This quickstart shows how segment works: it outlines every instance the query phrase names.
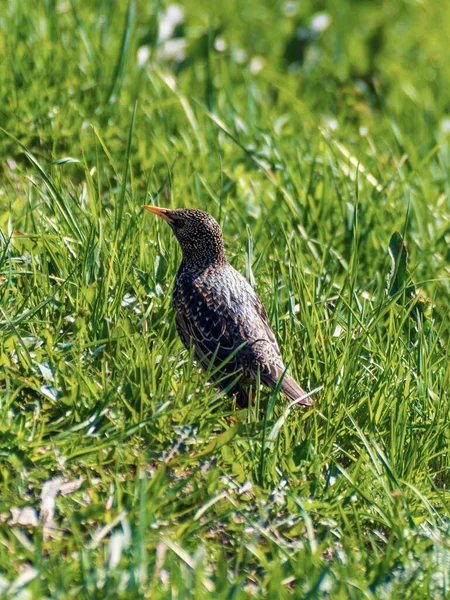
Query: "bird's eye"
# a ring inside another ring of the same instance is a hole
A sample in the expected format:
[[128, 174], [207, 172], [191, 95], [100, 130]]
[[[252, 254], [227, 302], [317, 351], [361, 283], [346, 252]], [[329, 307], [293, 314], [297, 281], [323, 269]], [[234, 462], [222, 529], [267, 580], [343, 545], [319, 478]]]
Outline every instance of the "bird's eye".
[[182, 220], [177, 220], [173, 222], [176, 229], [181, 229], [185, 226], [185, 222]]

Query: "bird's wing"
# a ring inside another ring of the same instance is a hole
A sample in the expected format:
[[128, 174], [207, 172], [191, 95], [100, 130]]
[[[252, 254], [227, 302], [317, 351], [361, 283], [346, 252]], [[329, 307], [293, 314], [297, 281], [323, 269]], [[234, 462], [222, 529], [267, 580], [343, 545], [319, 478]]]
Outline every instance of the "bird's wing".
[[[204, 367], [208, 367], [212, 358], [214, 367], [218, 367], [234, 353], [233, 357], [220, 370], [222, 374], [233, 374], [244, 370], [245, 380], [254, 381], [259, 370], [262, 383], [274, 389], [282, 375], [283, 377], [280, 390], [289, 398], [294, 400], [307, 395], [303, 389], [286, 373], [280, 351], [263, 305], [254, 290], [238, 272], [228, 266], [209, 280], [207, 276], [193, 280], [178, 280], [173, 300], [178, 330], [186, 346], [193, 345], [196, 357]], [[302, 404], [309, 405], [311, 400], [306, 399]], [[228, 384], [226, 377], [222, 388]]]
[[[186, 346], [193, 344], [198, 359], [215, 354], [215, 364], [218, 365], [244, 344], [248, 345], [243, 354], [253, 354], [256, 364], [259, 347], [262, 357], [268, 353], [270, 360], [267, 368], [277, 366], [277, 372], [284, 368], [277, 342], [271, 328], [263, 305], [253, 289], [242, 276], [229, 265], [212, 275], [207, 274], [194, 280], [179, 280], [174, 295], [174, 305], [178, 330]], [[237, 363], [232, 358], [228, 370], [237, 367]]]
[[259, 319], [253, 319], [254, 325], [252, 335], [256, 338], [253, 342], [253, 347], [260, 369], [261, 382], [274, 389], [278, 384], [280, 377], [283, 377], [280, 387], [281, 391], [292, 401], [302, 399], [301, 404], [307, 406], [311, 406], [313, 401], [291, 376], [286, 371], [279, 348], [263, 304], [251, 286], [243, 279], [247, 292], [248, 304]]

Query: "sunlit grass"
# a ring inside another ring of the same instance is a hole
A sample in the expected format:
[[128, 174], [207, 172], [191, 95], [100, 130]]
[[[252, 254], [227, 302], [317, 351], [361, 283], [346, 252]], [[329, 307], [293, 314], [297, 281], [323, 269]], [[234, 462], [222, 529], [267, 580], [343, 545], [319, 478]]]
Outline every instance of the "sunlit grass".
[[[0, 201], [0, 596], [35, 598], [247, 598], [445, 598], [449, 589], [448, 498], [450, 353], [448, 347], [450, 296], [449, 166], [447, 89], [450, 81], [447, 38], [450, 10], [430, 1], [417, 4], [398, 0], [382, 6], [349, 2], [328, 3], [325, 10], [312, 3], [236, 2], [213, 5], [186, 1], [168, 41], [177, 44], [174, 56], [162, 34], [168, 26], [164, 5], [148, 3], [9, 2], [0, 16], [0, 119], [2, 146]], [[140, 209], [149, 202], [171, 207], [194, 206], [211, 212], [222, 225], [228, 257], [256, 288], [265, 305], [291, 372], [305, 389], [319, 388], [314, 409], [288, 408], [285, 399], [261, 390], [258, 410], [240, 411], [208, 382], [176, 335], [170, 295], [181, 254], [168, 226]], [[432, 317], [418, 324], [413, 307], [386, 293], [391, 235], [397, 230], [405, 236], [413, 281], [433, 303]], [[54, 496], [43, 486], [53, 479]]]

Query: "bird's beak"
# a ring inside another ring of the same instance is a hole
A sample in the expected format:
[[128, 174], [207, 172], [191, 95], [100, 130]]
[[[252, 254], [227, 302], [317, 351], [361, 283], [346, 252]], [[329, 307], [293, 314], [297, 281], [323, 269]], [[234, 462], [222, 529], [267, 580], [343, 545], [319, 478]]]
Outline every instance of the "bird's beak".
[[169, 215], [170, 210], [149, 205], [142, 205], [142, 208], [151, 212], [162, 218], [170, 224], [172, 220]]

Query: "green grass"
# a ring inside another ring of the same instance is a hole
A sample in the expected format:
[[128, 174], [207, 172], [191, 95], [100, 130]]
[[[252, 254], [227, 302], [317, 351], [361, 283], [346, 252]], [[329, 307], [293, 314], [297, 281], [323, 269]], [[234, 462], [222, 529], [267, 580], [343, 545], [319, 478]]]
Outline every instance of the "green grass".
[[[0, 172], [0, 593], [9, 598], [290, 598], [446, 598], [450, 592], [449, 450], [450, 168], [448, 93], [450, 82], [450, 5], [430, 0], [375, 3], [342, 1], [183, 2], [184, 18], [173, 35], [185, 41], [183, 60], [166, 57], [158, 32], [166, 7], [164, 2], [24, 0], [4, 4], [0, 16]], [[313, 410], [288, 409], [284, 398], [261, 391], [260, 410], [241, 411], [209, 385], [177, 337], [169, 299], [181, 253], [168, 227], [140, 207], [151, 202], [170, 207], [192, 206], [210, 211], [221, 223], [230, 260], [254, 284], [266, 307], [292, 374], [308, 389], [322, 386]], [[413, 306], [386, 294], [389, 240], [396, 229], [405, 236], [413, 280], [433, 302], [433, 317], [416, 324]], [[15, 525], [10, 508], [31, 507], [39, 521]], [[52, 523], [45, 484], [53, 478], [59, 491]], [[293, 34], [303, 26], [303, 41], [294, 44]], [[326, 26], [323, 31], [315, 31], [318, 12]]]

